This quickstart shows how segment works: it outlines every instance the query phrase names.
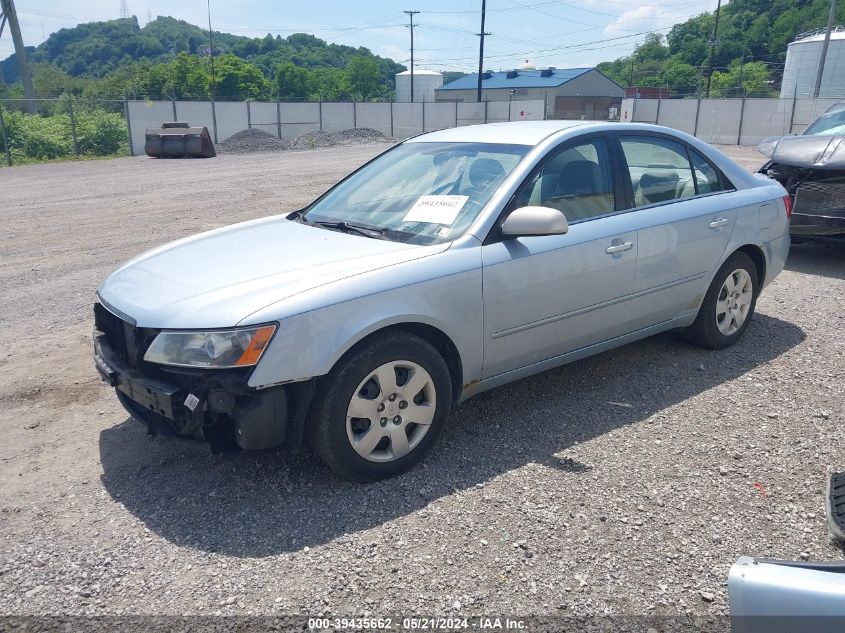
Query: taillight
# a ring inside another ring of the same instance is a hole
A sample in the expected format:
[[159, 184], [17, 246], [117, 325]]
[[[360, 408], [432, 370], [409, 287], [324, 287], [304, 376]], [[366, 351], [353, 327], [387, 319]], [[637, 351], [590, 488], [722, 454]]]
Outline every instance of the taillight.
[[793, 209], [792, 199], [790, 195], [783, 196], [785, 207], [787, 220], [791, 217]]

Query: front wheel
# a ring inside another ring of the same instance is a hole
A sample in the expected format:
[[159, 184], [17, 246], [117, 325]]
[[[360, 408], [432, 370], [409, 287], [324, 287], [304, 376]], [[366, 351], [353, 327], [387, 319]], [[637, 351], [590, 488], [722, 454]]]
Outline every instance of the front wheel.
[[705, 296], [695, 322], [687, 329], [687, 337], [696, 344], [709, 349], [723, 349], [732, 345], [742, 336], [750, 321], [755, 309], [758, 292], [758, 271], [752, 259], [744, 252], [737, 252], [730, 256], [718, 271]]
[[390, 477], [406, 471], [421, 461], [432, 448], [446, 423], [452, 402], [451, 378], [446, 363], [434, 347], [421, 338], [403, 332], [393, 332], [373, 340], [344, 358], [322, 382], [310, 420], [310, 440], [313, 449], [336, 473], [347, 479], [369, 481]]

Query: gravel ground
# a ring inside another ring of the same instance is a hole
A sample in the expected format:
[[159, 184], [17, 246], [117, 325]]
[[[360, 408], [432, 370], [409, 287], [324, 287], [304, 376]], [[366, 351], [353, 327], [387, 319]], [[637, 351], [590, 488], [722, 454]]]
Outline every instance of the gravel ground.
[[845, 248], [814, 244], [795, 245], [786, 270], [761, 296], [756, 317], [743, 340], [728, 352], [703, 352], [669, 333], [489, 392], [460, 406], [436, 451], [420, 468], [393, 480], [364, 486], [340, 481], [309, 455], [291, 457], [279, 452], [214, 456], [198, 445], [146, 436], [96, 376], [90, 354], [91, 308], [95, 286], [115, 265], [153, 245], [221, 225], [298, 207], [385, 146], [363, 146], [173, 162], [142, 158], [2, 168], [3, 232], [0, 238], [0, 438], [0, 614], [330, 614], [464, 612], [479, 614], [723, 614], [727, 611], [726, 574], [731, 563], [742, 554], [813, 560], [843, 558], [824, 528], [823, 491], [827, 472], [843, 466]]

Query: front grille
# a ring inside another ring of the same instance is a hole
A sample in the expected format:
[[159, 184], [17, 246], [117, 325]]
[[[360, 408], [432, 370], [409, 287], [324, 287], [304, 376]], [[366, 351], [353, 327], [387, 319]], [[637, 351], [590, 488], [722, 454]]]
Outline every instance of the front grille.
[[840, 176], [840, 180], [814, 181], [808, 181], [801, 184], [796, 191], [795, 212], [801, 214], [845, 218], [845, 184]]

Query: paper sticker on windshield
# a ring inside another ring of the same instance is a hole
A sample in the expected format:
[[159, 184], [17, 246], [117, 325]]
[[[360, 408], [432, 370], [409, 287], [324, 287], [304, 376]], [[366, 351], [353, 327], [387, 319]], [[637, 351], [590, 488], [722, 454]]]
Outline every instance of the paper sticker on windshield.
[[403, 219], [407, 222], [421, 222], [437, 224], [451, 225], [468, 199], [466, 195], [424, 195], [419, 197], [415, 203]]

